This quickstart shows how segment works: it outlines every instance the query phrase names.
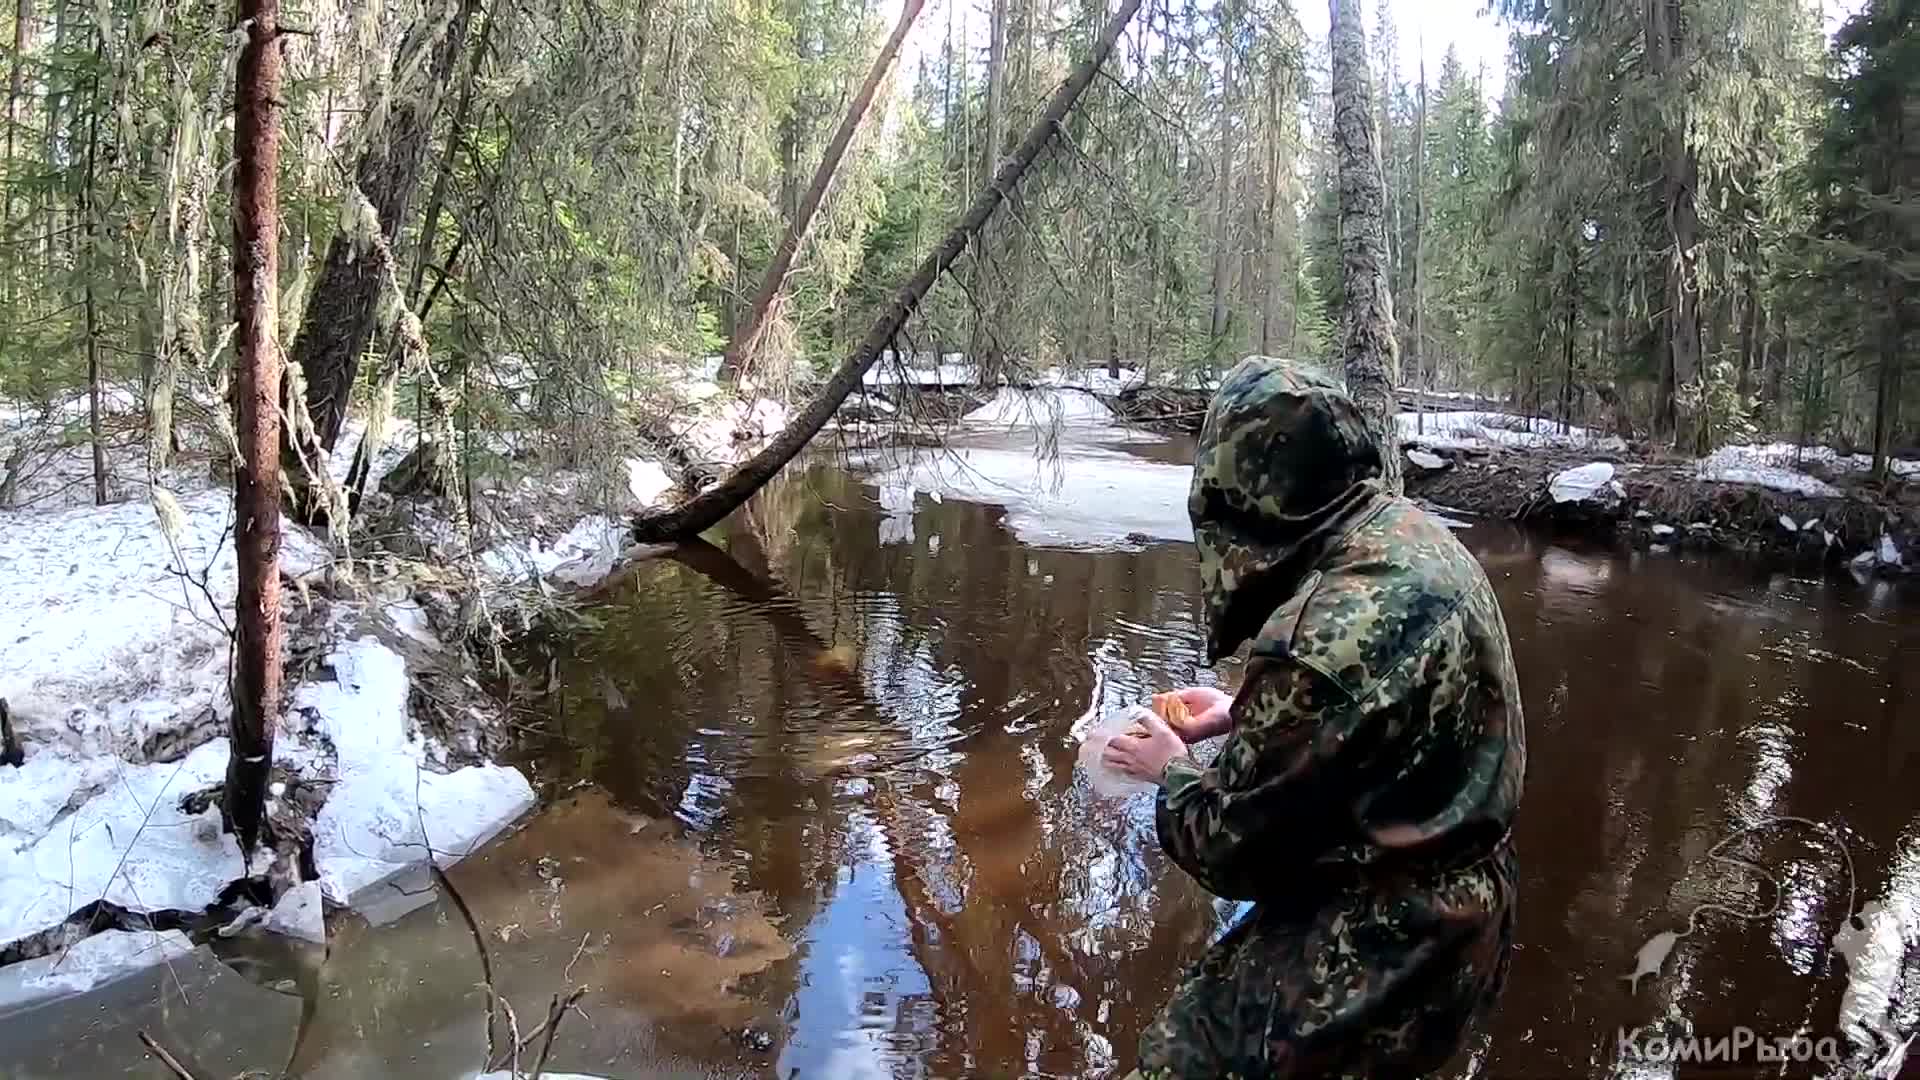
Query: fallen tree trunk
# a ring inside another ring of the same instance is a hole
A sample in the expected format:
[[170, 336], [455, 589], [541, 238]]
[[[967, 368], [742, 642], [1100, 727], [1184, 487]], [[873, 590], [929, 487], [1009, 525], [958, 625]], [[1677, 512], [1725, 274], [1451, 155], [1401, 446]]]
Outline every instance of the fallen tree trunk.
[[719, 484], [675, 507], [644, 512], [635, 518], [634, 534], [640, 542], [657, 542], [690, 538], [725, 519], [770, 480], [808, 444], [855, 389], [943, 272], [953, 264], [1052, 138], [1058, 126], [1090, 84], [1138, 8], [1142, 0], [1124, 0], [1087, 57], [1055, 91], [1039, 118], [949, 233], [890, 300], [858, 347], [783, 431], [761, 451], [731, 471]]

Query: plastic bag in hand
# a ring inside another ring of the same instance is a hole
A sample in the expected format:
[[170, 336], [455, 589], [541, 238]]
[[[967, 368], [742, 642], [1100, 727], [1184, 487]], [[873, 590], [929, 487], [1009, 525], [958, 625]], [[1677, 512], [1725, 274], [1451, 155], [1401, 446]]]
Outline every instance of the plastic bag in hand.
[[1157, 786], [1151, 782], [1133, 778], [1106, 766], [1101, 758], [1108, 741], [1116, 737], [1126, 737], [1126, 733], [1142, 725], [1144, 716], [1152, 715], [1144, 706], [1135, 706], [1129, 709], [1113, 713], [1101, 719], [1082, 741], [1078, 756], [1079, 767], [1086, 774], [1095, 793], [1100, 796], [1110, 798], [1124, 797], [1153, 790]]

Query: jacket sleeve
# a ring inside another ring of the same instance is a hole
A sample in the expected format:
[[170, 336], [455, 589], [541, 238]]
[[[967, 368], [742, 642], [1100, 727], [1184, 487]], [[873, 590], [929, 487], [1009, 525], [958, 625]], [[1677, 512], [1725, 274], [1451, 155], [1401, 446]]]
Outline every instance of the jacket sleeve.
[[1173, 860], [1215, 895], [1236, 899], [1257, 898], [1334, 847], [1357, 838], [1355, 807], [1361, 781], [1382, 737], [1372, 716], [1322, 673], [1293, 660], [1257, 657], [1249, 663], [1247, 680], [1232, 706], [1233, 727], [1212, 766], [1203, 769], [1189, 756], [1178, 757], [1168, 765], [1156, 803], [1156, 827], [1162, 847]]

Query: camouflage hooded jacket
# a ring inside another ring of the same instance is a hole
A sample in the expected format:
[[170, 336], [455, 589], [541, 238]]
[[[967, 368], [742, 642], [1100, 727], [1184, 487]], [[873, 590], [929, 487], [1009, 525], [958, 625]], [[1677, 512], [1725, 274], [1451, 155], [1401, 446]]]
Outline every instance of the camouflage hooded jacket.
[[1283, 362], [1251, 357], [1230, 372], [1209, 409], [1200, 438], [1190, 502], [1208, 608], [1210, 658], [1217, 661], [1251, 640], [1244, 683], [1232, 706], [1233, 727], [1209, 769], [1184, 756], [1169, 763], [1157, 804], [1158, 837], [1171, 858], [1213, 893], [1258, 902], [1194, 970], [1140, 1044], [1146, 1076], [1412, 1076], [1445, 1062], [1470, 1019], [1499, 989], [1511, 932], [1512, 867], [1506, 837], [1520, 794], [1525, 759], [1521, 707], [1506, 629], [1491, 588], [1474, 557], [1442, 526], [1405, 499], [1385, 496], [1378, 487], [1379, 452], [1345, 391], [1324, 375]]

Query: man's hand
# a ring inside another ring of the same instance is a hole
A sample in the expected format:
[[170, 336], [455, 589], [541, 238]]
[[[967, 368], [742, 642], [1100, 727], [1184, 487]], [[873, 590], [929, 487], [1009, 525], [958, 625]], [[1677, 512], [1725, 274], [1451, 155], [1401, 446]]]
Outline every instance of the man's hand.
[[1231, 727], [1230, 710], [1233, 698], [1213, 687], [1192, 687], [1155, 697], [1168, 696], [1176, 697], [1186, 708], [1188, 715], [1184, 722], [1169, 722], [1169, 727], [1186, 743], [1190, 744], [1227, 733]]
[[1107, 767], [1135, 779], [1157, 784], [1161, 781], [1168, 762], [1186, 754], [1186, 743], [1156, 713], [1148, 712], [1142, 714], [1140, 726], [1136, 730], [1111, 738], [1102, 754], [1102, 763]]

